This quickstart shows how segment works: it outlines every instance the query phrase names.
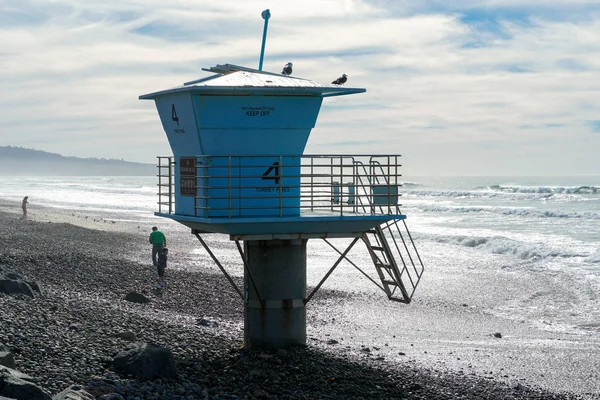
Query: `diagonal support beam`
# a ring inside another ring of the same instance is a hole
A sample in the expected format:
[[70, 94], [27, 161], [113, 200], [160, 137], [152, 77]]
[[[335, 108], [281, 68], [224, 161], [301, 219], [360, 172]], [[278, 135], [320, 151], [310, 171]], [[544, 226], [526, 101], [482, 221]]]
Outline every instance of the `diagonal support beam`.
[[260, 303], [262, 308], [264, 309], [265, 305], [264, 301], [261, 297], [259, 293], [249, 267], [245, 253], [241, 247], [240, 243], [239, 245], [239, 240], [235, 240], [236, 245], [241, 256], [244, 266], [245, 270], [249, 277], [252, 285]]
[[[385, 290], [382, 285], [378, 283], [366, 273], [351, 260], [346, 257], [345, 257], [348, 262], [353, 266], [369, 280], [374, 284], [381, 290], [385, 292]], [[323, 239], [327, 244], [335, 250], [338, 254], [342, 254], [337, 248], [327, 241], [327, 240]], [[368, 250], [370, 250], [369, 246], [367, 245]]]
[[356, 237], [346, 249], [340, 256], [327, 273], [319, 283], [313, 290], [305, 300], [304, 303], [307, 304], [313, 296], [327, 279], [335, 269], [341, 262], [342, 260], [346, 259], [347, 254], [352, 248], [360, 238]]
[[242, 293], [231, 277], [226, 271], [213, 253], [208, 246], [200, 236], [198, 233], [194, 233], [194, 234], [211, 257], [215, 263], [220, 269], [226, 277], [235, 290], [236, 290], [242, 299], [243, 300], [244, 298]]

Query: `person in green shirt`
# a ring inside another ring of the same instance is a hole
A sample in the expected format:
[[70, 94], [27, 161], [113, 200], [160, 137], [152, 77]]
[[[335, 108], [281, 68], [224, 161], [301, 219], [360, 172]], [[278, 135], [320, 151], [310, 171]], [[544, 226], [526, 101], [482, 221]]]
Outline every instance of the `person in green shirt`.
[[149, 237], [149, 241], [152, 245], [152, 257], [153, 265], [157, 268], [157, 254], [159, 254], [166, 245], [166, 239], [165, 235], [155, 226], [153, 226]]

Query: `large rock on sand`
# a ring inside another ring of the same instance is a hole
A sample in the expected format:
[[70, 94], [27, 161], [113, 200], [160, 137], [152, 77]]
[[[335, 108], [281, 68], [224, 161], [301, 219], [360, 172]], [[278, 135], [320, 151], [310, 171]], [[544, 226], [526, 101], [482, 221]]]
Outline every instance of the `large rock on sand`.
[[113, 361], [114, 368], [124, 374], [130, 374], [138, 378], [149, 380], [157, 378], [168, 378], [176, 376], [176, 369], [173, 355], [169, 349], [148, 343], [136, 342], [130, 345], [127, 349], [117, 354]]
[[144, 295], [140, 293], [134, 292], [130, 292], [125, 296], [125, 300], [131, 302], [138, 303], [142, 304], [151, 302], [150, 301], [150, 299]]
[[76, 385], [73, 385], [53, 397], [52, 400], [95, 400], [95, 397], [80, 386]]
[[4, 367], [0, 367], [0, 396], [17, 399], [40, 400], [52, 400], [51, 396], [33, 382], [31, 377], [18, 371]]
[[41, 293], [41, 288], [38, 283], [33, 281], [29, 282], [24, 280], [20, 275], [13, 271], [0, 270], [0, 293], [11, 294], [23, 294], [30, 297], [35, 297], [35, 292]]
[[0, 346], [0, 366], [4, 366], [12, 369], [16, 368], [16, 364], [12, 353], [8, 351], [3, 351], [1, 344]]
[[0, 279], [0, 293], [11, 294], [23, 294], [30, 297], [35, 297], [34, 291], [26, 282], [7, 279]]

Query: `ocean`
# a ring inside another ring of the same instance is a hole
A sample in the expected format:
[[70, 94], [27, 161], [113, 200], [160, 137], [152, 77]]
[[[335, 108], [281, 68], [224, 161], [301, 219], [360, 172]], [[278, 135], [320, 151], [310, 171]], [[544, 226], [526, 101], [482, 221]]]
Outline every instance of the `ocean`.
[[[422, 245], [437, 247], [451, 259], [461, 259], [468, 255], [468, 268], [487, 268], [487, 273], [520, 275], [523, 281], [539, 282], [539, 289], [525, 297], [511, 298], [491, 311], [516, 320], [525, 319], [546, 329], [567, 331], [584, 334], [600, 332], [600, 176], [580, 177], [474, 177], [426, 179], [405, 184], [404, 211], [409, 217], [409, 222]], [[491, 260], [490, 264], [476, 265], [478, 260]], [[543, 286], [550, 279], [553, 285]]]
[[[475, 270], [488, 274], [519, 275], [524, 282], [540, 281], [539, 290], [526, 299], [516, 298], [506, 300], [489, 312], [518, 320], [524, 318], [547, 329], [600, 334], [600, 176], [578, 177], [423, 177], [404, 182], [401, 192], [402, 212], [407, 215], [407, 222], [426, 268], [423, 279], [415, 294], [415, 301], [429, 282], [436, 282], [436, 269], [453, 269], [458, 273]], [[5, 177], [0, 177], [0, 198], [20, 202], [25, 195], [29, 196], [30, 210], [37, 204], [54, 208], [71, 210], [99, 217], [110, 214], [114, 219], [142, 224], [157, 220], [152, 214], [157, 208], [157, 183], [155, 177]], [[309, 266], [309, 285], [318, 282], [321, 272], [326, 270], [337, 257], [325, 244], [309, 246], [309, 254], [316, 258]], [[331, 287], [342, 290], [368, 290], [353, 269], [339, 273], [339, 280], [332, 279]], [[357, 258], [367, 265], [371, 263], [364, 250]], [[203, 252], [199, 245], [197, 250], [190, 250], [190, 262], [194, 263], [194, 256]], [[555, 283], [551, 288], [541, 285], [550, 278]], [[221, 240], [228, 242], [228, 236], [222, 235]], [[461, 293], [467, 299], [470, 293]]]
[[[386, 295], [347, 262], [340, 264], [321, 289], [337, 294], [320, 300], [318, 293], [307, 306], [307, 332], [310, 344], [325, 343], [323, 338], [334, 339], [349, 349], [370, 347], [389, 360], [407, 360], [422, 365], [484, 375], [493, 370], [497, 379], [504, 379], [511, 384], [520, 379], [555, 390], [570, 390], [583, 393], [598, 393], [599, 365], [589, 355], [597, 354], [600, 335], [600, 176], [579, 177], [430, 177], [408, 178], [401, 189], [402, 210], [425, 267], [423, 277], [410, 305], [387, 301]], [[152, 215], [157, 209], [157, 182], [155, 177], [5, 177], [0, 177], [0, 198], [15, 202], [16, 214], [23, 196], [29, 196], [31, 218], [36, 220], [36, 206], [41, 205], [96, 219], [110, 219], [146, 234], [151, 226], [158, 223], [170, 239], [171, 256], [169, 268], [201, 269], [216, 274], [221, 273], [185, 226]], [[310, 240], [308, 246], [308, 286], [315, 287], [339, 256], [322, 240]], [[209, 235], [207, 242], [231, 274], [239, 277], [243, 275], [243, 266], [235, 246], [226, 235]], [[355, 263], [374, 276], [374, 269], [366, 248], [357, 247], [348, 255]], [[144, 239], [136, 260], [146, 263], [148, 250]], [[345, 239], [340, 239], [338, 248], [344, 250]]]

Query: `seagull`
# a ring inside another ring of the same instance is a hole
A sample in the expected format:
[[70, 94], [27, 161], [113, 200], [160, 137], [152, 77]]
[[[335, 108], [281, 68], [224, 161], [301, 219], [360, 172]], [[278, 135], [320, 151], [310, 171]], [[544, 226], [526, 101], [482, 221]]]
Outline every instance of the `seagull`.
[[287, 76], [291, 75], [292, 71], [292, 66], [294, 65], [290, 62], [288, 62], [283, 69], [281, 73], [282, 75]]
[[347, 76], [348, 75], [344, 74], [343, 75], [332, 82], [333, 83], [331, 84], [342, 85], [347, 81]]

